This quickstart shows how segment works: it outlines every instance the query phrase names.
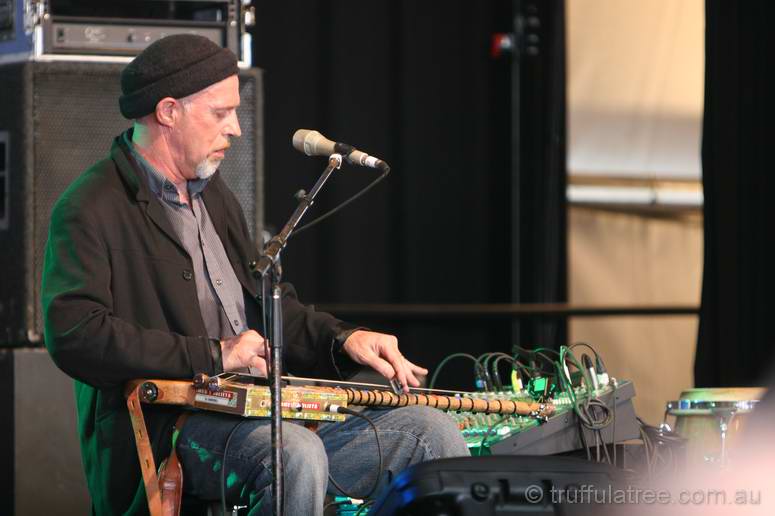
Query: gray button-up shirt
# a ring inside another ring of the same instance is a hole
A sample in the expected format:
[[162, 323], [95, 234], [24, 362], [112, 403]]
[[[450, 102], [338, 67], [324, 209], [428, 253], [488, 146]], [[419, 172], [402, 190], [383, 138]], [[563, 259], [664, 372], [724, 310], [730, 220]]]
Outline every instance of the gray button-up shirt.
[[218, 340], [235, 335], [247, 330], [244, 299], [242, 287], [236, 276], [220, 239], [209, 216], [201, 194], [207, 183], [206, 179], [188, 181], [189, 205], [181, 203], [176, 186], [147, 161], [135, 148], [125, 133], [125, 137], [135, 159], [145, 172], [151, 190], [161, 202], [167, 216], [181, 243], [192, 259], [193, 272], [201, 314], [209, 337]]

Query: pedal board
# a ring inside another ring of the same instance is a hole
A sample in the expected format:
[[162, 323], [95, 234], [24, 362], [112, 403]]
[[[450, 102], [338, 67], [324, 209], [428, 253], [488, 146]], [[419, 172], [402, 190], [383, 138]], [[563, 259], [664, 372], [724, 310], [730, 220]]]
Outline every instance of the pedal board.
[[[529, 427], [498, 440], [493, 439], [489, 447], [493, 455], [551, 455], [581, 449], [585, 446], [579, 433], [583, 432], [587, 447], [595, 445], [595, 432], [579, 425], [577, 417], [571, 406], [558, 405], [558, 411], [542, 424]], [[610, 408], [615, 411], [615, 421], [600, 431], [601, 444], [640, 438], [640, 425], [637, 419], [632, 401], [636, 393], [632, 381], [622, 381], [615, 390], [609, 388], [598, 397]]]

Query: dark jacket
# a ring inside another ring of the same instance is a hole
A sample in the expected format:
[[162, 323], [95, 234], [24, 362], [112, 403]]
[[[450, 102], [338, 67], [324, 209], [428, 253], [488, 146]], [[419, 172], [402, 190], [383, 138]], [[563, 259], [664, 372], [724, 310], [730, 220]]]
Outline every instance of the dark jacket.
[[[45, 322], [45, 342], [57, 366], [74, 378], [83, 461], [94, 512], [101, 515], [147, 513], [147, 506], [134, 439], [121, 385], [136, 378], [190, 379], [197, 373], [217, 374], [222, 366], [213, 356], [199, 307], [191, 260], [176, 236], [157, 198], [150, 192], [144, 175], [130, 156], [121, 136], [115, 139], [110, 156], [85, 172], [65, 191], [53, 209], [43, 275], [42, 298]], [[286, 284], [283, 289], [285, 361], [288, 371], [302, 375], [336, 378], [342, 366], [350, 370], [354, 364], [339, 357], [335, 365], [332, 347], [335, 337], [352, 327], [330, 316], [299, 304], [293, 288]], [[257, 331], [261, 308], [255, 300], [256, 286], [249, 273], [248, 264], [256, 256], [242, 211], [236, 198], [216, 172], [201, 195], [244, 292], [248, 324]], [[164, 405], [144, 406], [144, 413], [157, 464], [170, 450], [170, 431], [179, 409]]]

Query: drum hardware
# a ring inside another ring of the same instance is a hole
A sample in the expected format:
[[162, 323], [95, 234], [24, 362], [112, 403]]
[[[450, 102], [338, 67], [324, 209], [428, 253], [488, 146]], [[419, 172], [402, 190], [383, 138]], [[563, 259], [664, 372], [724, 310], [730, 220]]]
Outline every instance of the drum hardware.
[[723, 467], [727, 467], [735, 446], [733, 440], [744, 424], [745, 416], [755, 409], [762, 390], [757, 388], [724, 388], [722, 389], [691, 389], [683, 392], [679, 400], [669, 401], [666, 405], [664, 420], [660, 427], [670, 428], [666, 421], [669, 415], [674, 415], [676, 432], [687, 440], [687, 459], [692, 462]]
[[720, 460], [721, 466], [727, 466], [727, 435], [730, 423], [736, 414], [736, 409], [722, 408], [712, 412], [719, 418], [720, 442], [721, 449], [720, 456]]

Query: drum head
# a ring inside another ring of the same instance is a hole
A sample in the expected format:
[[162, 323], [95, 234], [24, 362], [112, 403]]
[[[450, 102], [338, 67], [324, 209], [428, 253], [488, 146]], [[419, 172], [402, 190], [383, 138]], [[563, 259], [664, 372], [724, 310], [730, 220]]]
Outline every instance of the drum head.
[[683, 391], [679, 400], [668, 402], [666, 408], [667, 413], [675, 416], [684, 415], [722, 415], [726, 412], [743, 414], [752, 411], [766, 389], [758, 387], [749, 387], [747, 388], [702, 388], [690, 389]]
[[747, 401], [760, 400], [765, 392], [765, 388], [761, 387], [745, 387], [741, 388], [699, 388], [689, 389], [682, 392], [680, 398], [682, 400], [713, 401]]

